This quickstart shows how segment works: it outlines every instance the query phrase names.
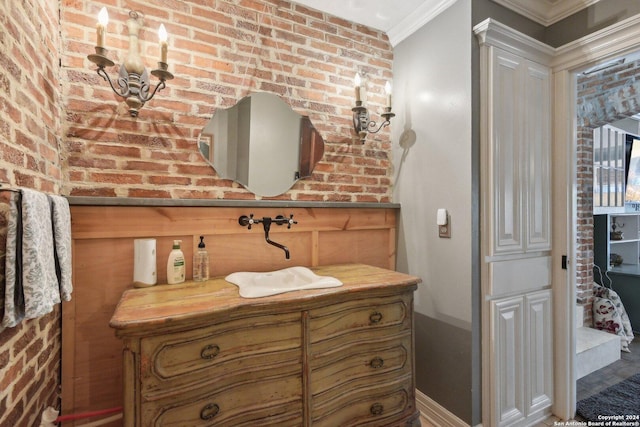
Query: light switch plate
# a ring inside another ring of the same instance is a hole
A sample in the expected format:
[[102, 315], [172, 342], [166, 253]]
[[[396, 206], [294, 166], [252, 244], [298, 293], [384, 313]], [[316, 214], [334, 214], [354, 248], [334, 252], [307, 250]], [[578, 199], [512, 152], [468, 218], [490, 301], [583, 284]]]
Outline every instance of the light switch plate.
[[448, 221], [448, 213], [446, 209], [441, 208], [437, 210], [437, 225], [442, 226], [442, 225], [446, 225]]
[[446, 224], [448, 225], [442, 225], [438, 226], [439, 236], [441, 238], [451, 238], [450, 223]]

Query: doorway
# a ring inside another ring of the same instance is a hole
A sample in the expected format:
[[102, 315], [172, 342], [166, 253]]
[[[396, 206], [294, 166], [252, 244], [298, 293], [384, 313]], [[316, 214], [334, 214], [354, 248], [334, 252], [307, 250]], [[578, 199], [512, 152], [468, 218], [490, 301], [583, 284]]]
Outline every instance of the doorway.
[[[640, 43], [640, 34], [635, 30], [640, 23], [640, 15], [614, 25], [568, 45], [558, 48], [554, 62], [554, 82], [556, 97], [554, 103], [554, 185], [554, 247], [553, 254], [569, 254], [566, 269], [559, 267], [554, 268], [554, 298], [556, 302], [554, 313], [555, 334], [554, 343], [556, 349], [555, 364], [556, 368], [554, 413], [560, 418], [570, 419], [575, 415], [576, 401], [576, 306], [578, 277], [592, 277], [592, 259], [586, 262], [580, 255], [583, 236], [579, 232], [579, 227], [585, 219], [584, 209], [581, 205], [584, 201], [579, 198], [579, 179], [581, 172], [578, 166], [578, 140], [577, 129], [595, 127], [595, 123], [605, 124], [598, 119], [600, 111], [583, 104], [577, 105], [575, 80], [578, 73], [598, 63], [626, 55], [634, 51]], [[615, 111], [617, 116], [609, 120], [631, 116], [636, 111], [625, 111], [619, 106]], [[592, 205], [589, 197], [589, 217], [592, 217]], [[640, 100], [635, 100], [635, 105], [640, 105]]]
[[[576, 398], [577, 402], [625, 379], [640, 371], [640, 357], [633, 353], [620, 352], [620, 338], [616, 335], [596, 330], [591, 308], [595, 281], [610, 287], [619, 294], [623, 305], [632, 294], [623, 295], [621, 286], [632, 280], [628, 275], [638, 264], [637, 256], [625, 253], [625, 265], [613, 268], [611, 275], [606, 274], [609, 267], [607, 251], [609, 244], [609, 225], [616, 213], [622, 215], [625, 211], [623, 192], [625, 177], [625, 134], [639, 134], [639, 122], [631, 118], [640, 112], [640, 106], [636, 103], [635, 87], [639, 82], [635, 77], [640, 71], [640, 61], [636, 52], [601, 63], [593, 69], [576, 74], [576, 107], [577, 111], [576, 136], [577, 178], [577, 221], [576, 226], [578, 238], [576, 256], [576, 263], [585, 267], [582, 274], [578, 271], [576, 277], [576, 305], [584, 310], [582, 318], [578, 309], [576, 321], [578, 326], [584, 321], [584, 326], [576, 329], [578, 350]], [[637, 243], [618, 241], [610, 245], [618, 252], [625, 249], [638, 248]], [[634, 216], [621, 216], [628, 219], [625, 231], [631, 231], [632, 224], [638, 225]], [[588, 268], [594, 265], [594, 256], [599, 268], [593, 270]], [[594, 206], [607, 205], [600, 208], [595, 213]], [[594, 218], [594, 213], [601, 214]], [[636, 342], [636, 353], [639, 348]]]

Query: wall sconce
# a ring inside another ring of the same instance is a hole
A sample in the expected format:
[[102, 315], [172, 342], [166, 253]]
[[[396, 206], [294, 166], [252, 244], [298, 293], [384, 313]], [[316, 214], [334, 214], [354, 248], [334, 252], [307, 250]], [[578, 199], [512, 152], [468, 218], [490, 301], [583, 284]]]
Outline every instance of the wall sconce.
[[157, 68], [150, 72], [160, 80], [153, 91], [149, 93], [150, 86], [148, 73], [139, 54], [139, 43], [138, 34], [143, 20], [136, 11], [130, 11], [127, 23], [129, 34], [129, 52], [124, 62], [120, 67], [118, 81], [119, 91], [103, 68], [113, 66], [114, 62], [107, 58], [108, 50], [104, 47], [106, 27], [109, 19], [107, 10], [104, 6], [98, 15], [97, 34], [97, 43], [95, 47], [95, 54], [88, 55], [88, 59], [98, 66], [97, 73], [107, 81], [116, 95], [123, 97], [129, 108], [129, 112], [132, 117], [137, 117], [139, 109], [143, 107], [145, 103], [153, 98], [156, 93], [166, 87], [165, 81], [173, 79], [173, 75], [168, 71], [167, 56], [167, 33], [163, 24], [161, 24], [158, 33], [160, 41], [160, 60]]
[[385, 86], [385, 91], [387, 99], [386, 106], [383, 113], [381, 115], [385, 120], [378, 126], [376, 122], [370, 119], [369, 113], [367, 109], [363, 104], [361, 97], [361, 80], [360, 76], [357, 72], [354, 79], [355, 89], [356, 106], [352, 108], [354, 129], [361, 139], [363, 144], [368, 133], [376, 133], [390, 124], [390, 120], [396, 115], [391, 112], [391, 86], [388, 80]]

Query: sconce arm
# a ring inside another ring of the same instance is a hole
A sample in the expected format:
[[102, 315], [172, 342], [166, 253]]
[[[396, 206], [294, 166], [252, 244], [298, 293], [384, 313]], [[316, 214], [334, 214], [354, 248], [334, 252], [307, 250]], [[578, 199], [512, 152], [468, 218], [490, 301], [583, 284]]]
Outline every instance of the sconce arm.
[[156, 93], [157, 92], [165, 88], [166, 86], [165, 81], [163, 80], [161, 80], [156, 86], [149, 96], [144, 99], [141, 100], [144, 102], [146, 102], [152, 99]]
[[384, 111], [381, 115], [385, 120], [378, 126], [377, 121], [371, 120], [367, 108], [363, 106], [361, 101], [357, 101], [356, 106], [352, 108], [353, 114], [353, 122], [355, 131], [359, 134], [363, 143], [367, 133], [376, 133], [390, 124], [390, 120], [396, 115], [391, 112], [391, 107], [385, 107]]
[[114, 92], [115, 93], [120, 96], [126, 96], [126, 94], [123, 94], [118, 91], [114, 86], [114, 85], [109, 76], [106, 72], [102, 66], [98, 66], [97, 73], [99, 75], [110, 84], [111, 87]]
[[377, 122], [372, 120], [372, 121], [369, 122], [368, 126], [371, 130], [368, 131], [371, 133], [376, 133], [380, 131], [383, 128], [389, 125], [390, 124], [390, 120], [386, 120], [380, 124], [380, 125], [376, 130]]

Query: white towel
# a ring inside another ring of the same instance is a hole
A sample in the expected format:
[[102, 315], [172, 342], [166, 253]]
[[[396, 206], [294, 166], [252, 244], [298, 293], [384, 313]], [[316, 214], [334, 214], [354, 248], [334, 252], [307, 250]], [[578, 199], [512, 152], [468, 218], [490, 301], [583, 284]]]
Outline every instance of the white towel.
[[21, 243], [22, 239], [21, 232], [22, 228], [21, 219], [20, 192], [12, 192], [9, 201], [9, 211], [7, 229], [5, 260], [5, 283], [3, 307], [4, 307], [4, 313], [0, 330], [6, 327], [15, 327], [24, 317], [24, 302], [21, 281], [22, 276], [21, 269]]
[[53, 236], [55, 245], [55, 251], [56, 271], [59, 284], [60, 296], [65, 301], [71, 301], [72, 285], [72, 257], [71, 248], [72, 244], [71, 235], [71, 218], [68, 200], [62, 196], [50, 195], [49, 199], [52, 205]]
[[2, 327], [13, 327], [23, 319], [30, 319], [42, 316], [52, 311], [55, 304], [60, 303], [60, 289], [56, 274], [51, 207], [47, 195], [30, 189], [20, 189], [19, 193], [11, 196], [8, 225], [5, 276], [4, 312]]
[[21, 189], [22, 197], [22, 282], [25, 305], [25, 318], [30, 319], [42, 316], [52, 311], [55, 304], [60, 303], [60, 291], [55, 266], [53, 232], [51, 217], [51, 209], [47, 195], [30, 189]]

